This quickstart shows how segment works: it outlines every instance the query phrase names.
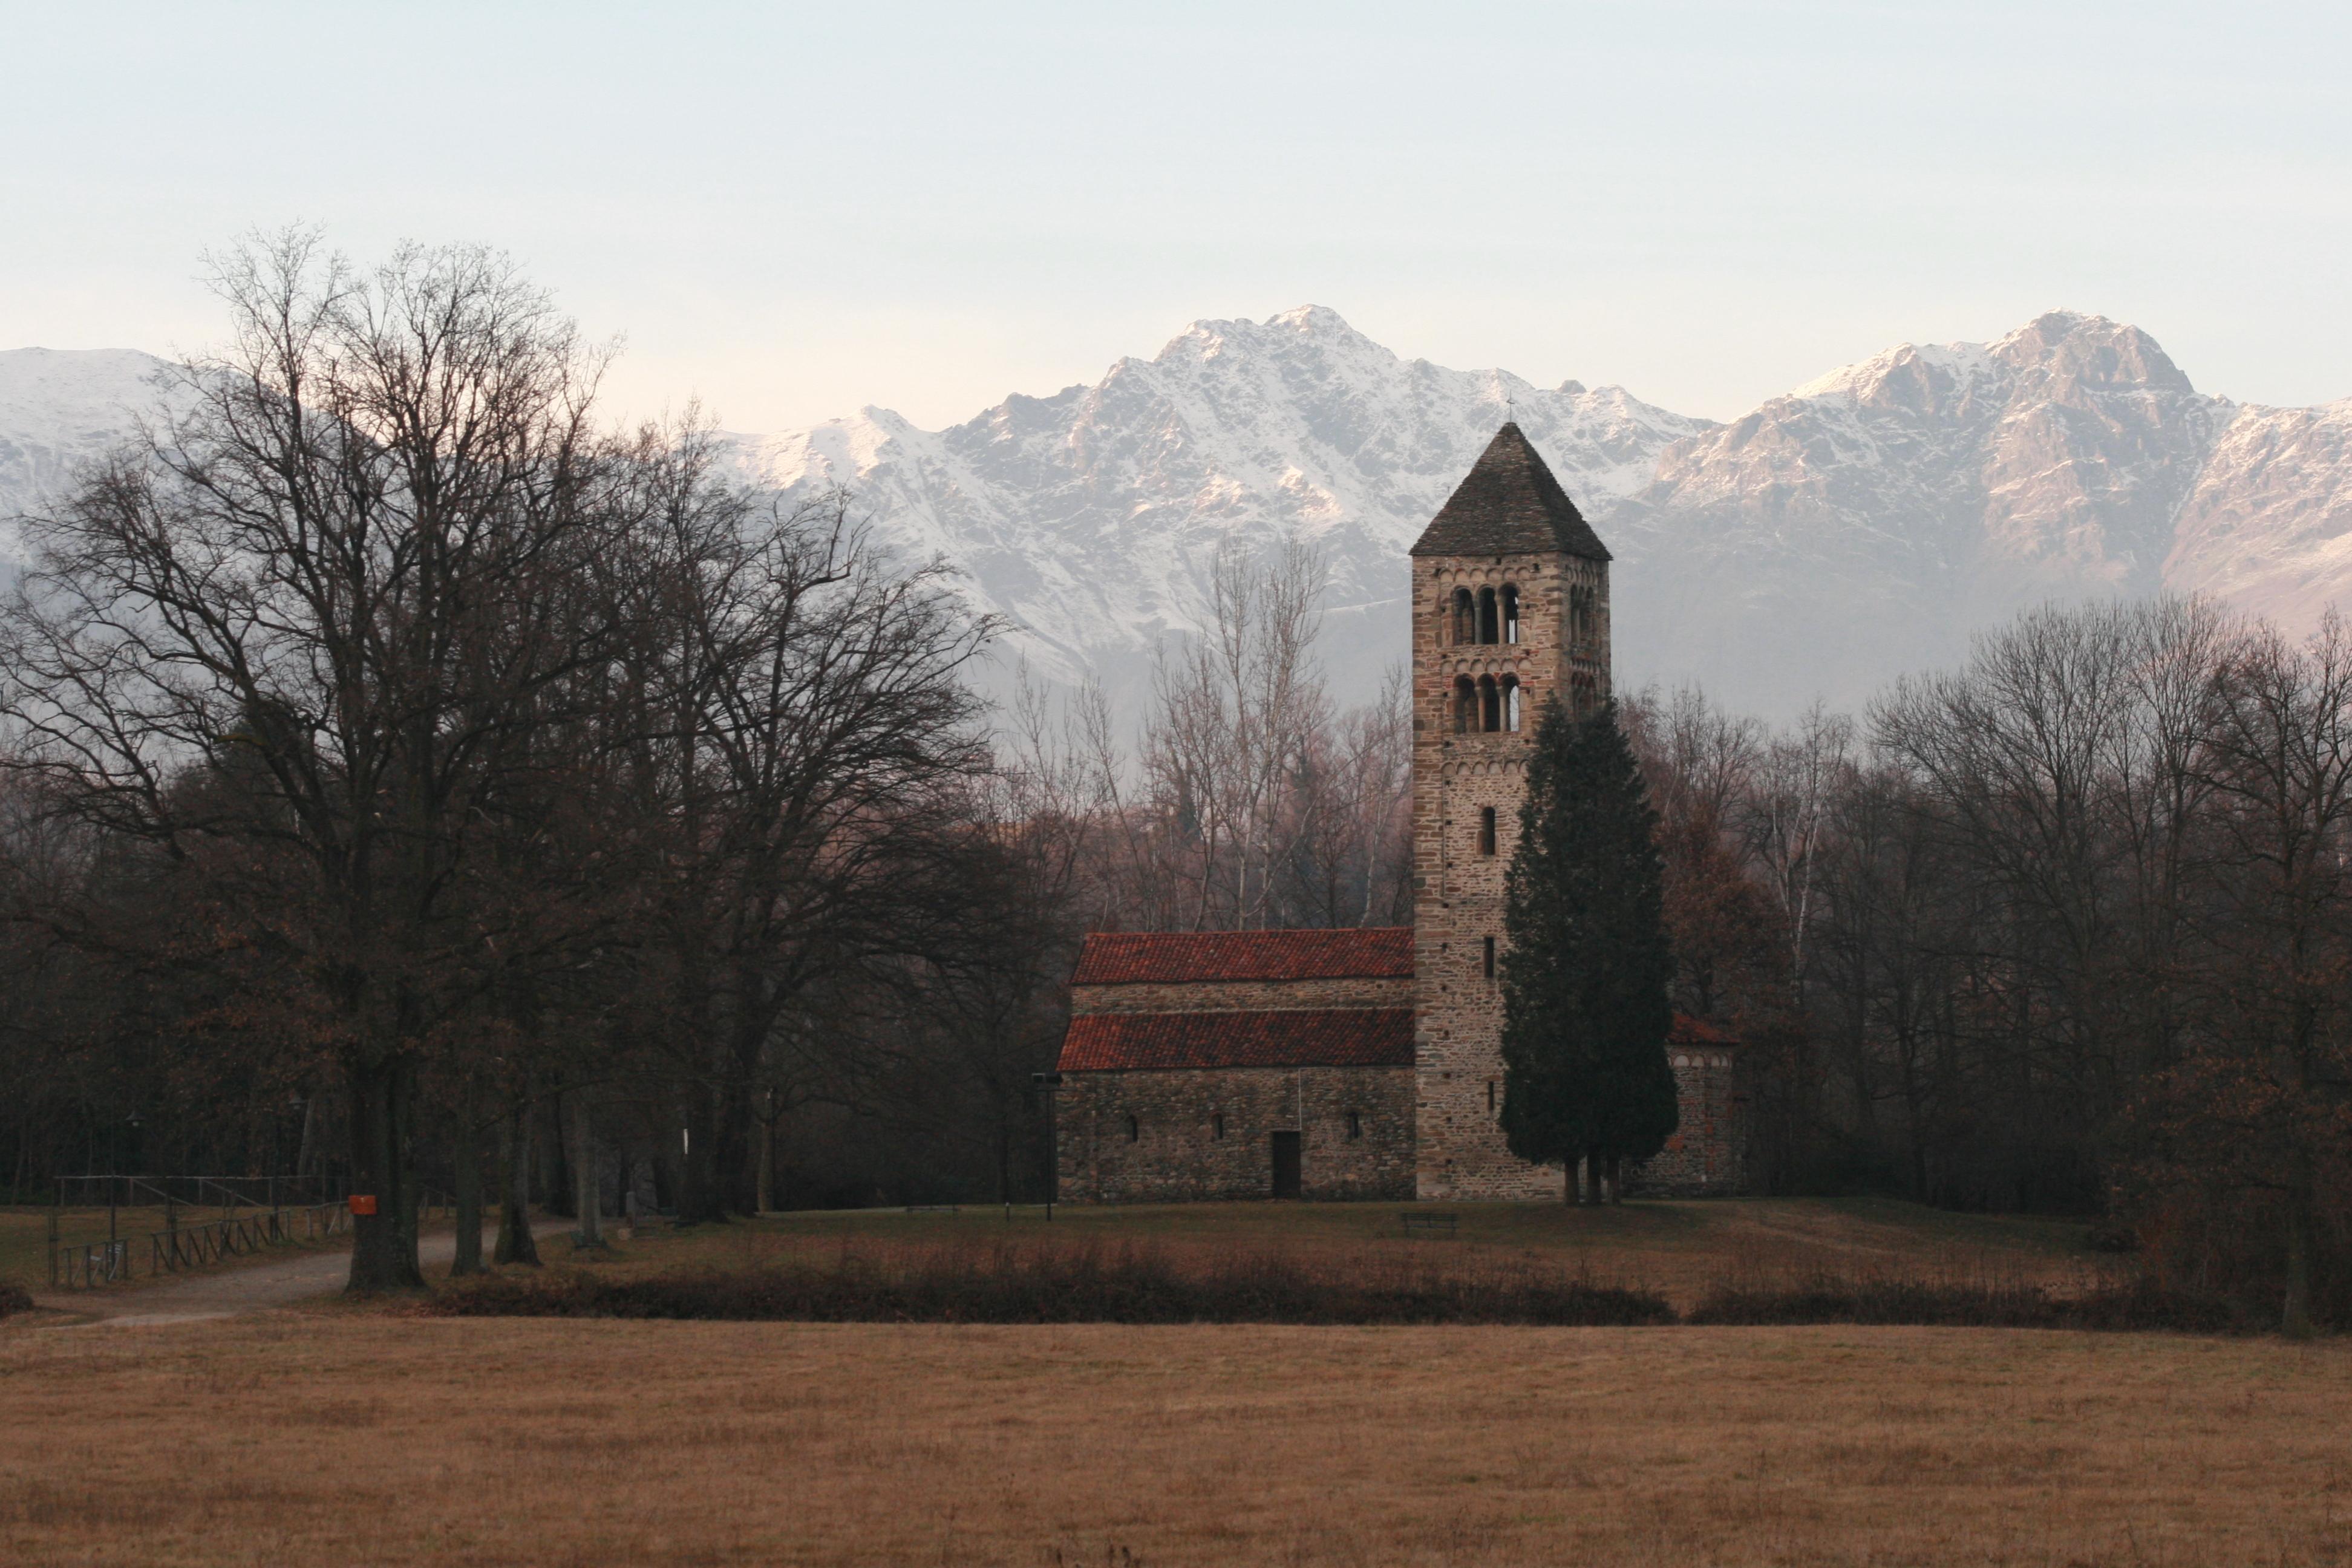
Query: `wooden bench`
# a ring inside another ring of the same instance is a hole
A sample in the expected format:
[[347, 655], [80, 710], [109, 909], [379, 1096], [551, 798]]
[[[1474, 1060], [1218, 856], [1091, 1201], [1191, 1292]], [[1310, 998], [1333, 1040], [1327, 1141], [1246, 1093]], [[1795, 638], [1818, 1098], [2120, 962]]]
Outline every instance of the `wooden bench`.
[[1424, 1213], [1407, 1211], [1401, 1215], [1403, 1231], [1407, 1237], [1423, 1236], [1440, 1236], [1453, 1238], [1456, 1234], [1458, 1215], [1451, 1213]]

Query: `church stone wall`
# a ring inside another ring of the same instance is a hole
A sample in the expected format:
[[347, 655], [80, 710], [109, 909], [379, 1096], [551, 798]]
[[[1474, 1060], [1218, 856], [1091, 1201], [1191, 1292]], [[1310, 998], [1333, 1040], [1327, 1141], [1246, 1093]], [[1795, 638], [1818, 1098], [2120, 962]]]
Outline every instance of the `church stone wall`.
[[[1607, 556], [1516, 427], [1507, 426], [1416, 546], [1412, 559], [1414, 973], [1406, 979], [1092, 984], [1073, 991], [1076, 1015], [1401, 1006], [1409, 994], [1414, 1016], [1412, 1068], [1265, 1068], [1071, 1073], [1058, 1110], [1060, 1190], [1074, 1200], [1153, 1201], [1269, 1196], [1274, 1130], [1300, 1129], [1305, 1196], [1559, 1200], [1568, 1174], [1511, 1155], [1500, 1129], [1502, 994], [1486, 955], [1502, 960], [1505, 888], [1536, 730], [1548, 700], [1579, 709], [1611, 693], [1611, 616]], [[1737, 1191], [1746, 1152], [1728, 1046], [1671, 1048], [1685, 1125], [1673, 1145], [1630, 1177], [1629, 1188], [1672, 1194]], [[1455, 731], [1454, 692], [1462, 679], [1516, 679], [1521, 697], [1518, 730]], [[1507, 587], [1518, 593], [1518, 637], [1507, 644], [1457, 640], [1454, 594]], [[1494, 852], [1481, 851], [1482, 811], [1496, 816]], [[1347, 1110], [1358, 1110], [1363, 1135], [1345, 1137]]]
[[[1067, 1202], [1139, 1203], [1265, 1199], [1273, 1195], [1273, 1131], [1300, 1131], [1302, 1197], [1312, 1200], [1402, 1200], [1414, 1196], [1413, 1070], [1401, 1068], [1232, 1068], [1090, 1072], [1068, 1074], [1055, 1103], [1059, 1194]], [[1128, 1137], [1129, 1117], [1136, 1119], [1136, 1137]]]
[[1736, 1193], [1743, 1189], [1746, 1154], [1746, 1104], [1737, 1087], [1735, 1052], [1727, 1047], [1669, 1046], [1670, 1062], [1677, 1088], [1681, 1124], [1660, 1154], [1628, 1169], [1623, 1175], [1628, 1195], [1662, 1196], [1710, 1196]]
[[1294, 981], [1126, 983], [1072, 986], [1070, 1009], [1073, 1015], [1348, 1008], [1393, 1008], [1412, 1005], [1413, 984], [1410, 978], [1352, 978]]

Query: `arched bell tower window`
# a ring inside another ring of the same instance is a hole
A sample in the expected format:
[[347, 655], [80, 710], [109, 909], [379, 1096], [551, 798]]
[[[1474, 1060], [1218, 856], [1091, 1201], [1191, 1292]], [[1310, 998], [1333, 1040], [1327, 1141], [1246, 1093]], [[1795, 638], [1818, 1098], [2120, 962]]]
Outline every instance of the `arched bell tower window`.
[[1458, 733], [1474, 732], [1478, 727], [1478, 696], [1473, 682], [1467, 676], [1457, 679], [1454, 688], [1454, 731]]
[[1597, 635], [1596, 592], [1589, 586], [1580, 586], [1570, 590], [1570, 635], [1572, 647], [1584, 647], [1591, 644]]
[[1475, 645], [1477, 639], [1475, 602], [1468, 588], [1457, 588], [1452, 596], [1453, 618], [1452, 641], [1456, 646]]
[[1521, 641], [1519, 601], [1518, 590], [1514, 586], [1506, 584], [1499, 592], [1499, 600], [1501, 621], [1501, 642], [1515, 645]]
[[1493, 676], [1481, 676], [1478, 680], [1477, 689], [1481, 718], [1480, 728], [1486, 732], [1497, 732], [1503, 728], [1503, 713], [1501, 693]]
[[1507, 676], [1501, 679], [1503, 717], [1503, 728], [1508, 732], [1519, 732], [1522, 728], [1522, 697], [1520, 685], [1516, 677]]
[[1500, 639], [1496, 595], [1492, 587], [1479, 589], [1477, 599], [1477, 641], [1483, 645], [1496, 644]]

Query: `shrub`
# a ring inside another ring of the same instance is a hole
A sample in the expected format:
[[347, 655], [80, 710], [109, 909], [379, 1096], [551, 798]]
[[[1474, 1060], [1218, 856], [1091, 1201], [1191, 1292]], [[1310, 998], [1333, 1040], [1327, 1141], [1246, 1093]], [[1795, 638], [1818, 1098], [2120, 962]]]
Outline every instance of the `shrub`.
[[[2130, 1187], [2119, 1194], [2118, 1205], [2140, 1245], [2140, 1268], [2165, 1288], [2225, 1299], [2262, 1328], [2278, 1326], [2287, 1275], [2277, 1194], [2235, 1192], [2187, 1184], [2170, 1188]], [[2352, 1328], [2352, 1196], [2331, 1187], [2322, 1194], [2314, 1239], [2310, 1312], [2323, 1327]]]
[[8, 1281], [0, 1281], [0, 1318], [33, 1310], [35, 1304], [28, 1291], [23, 1286]]
[[2070, 1295], [2055, 1294], [2041, 1285], [2014, 1282], [1934, 1282], [1888, 1278], [1849, 1279], [1822, 1276], [1794, 1285], [1717, 1284], [1685, 1320], [1693, 1324], [1758, 1325], [1833, 1324], [2069, 1329], [2126, 1331], [2246, 1332], [2258, 1327], [2235, 1308], [2215, 1298], [2165, 1290], [2149, 1279]]
[[734, 1270], [703, 1269], [628, 1279], [567, 1271], [537, 1279], [495, 1275], [444, 1293], [425, 1310], [437, 1314], [759, 1321], [1016, 1323], [1174, 1323], [1635, 1325], [1674, 1322], [1672, 1307], [1654, 1293], [1570, 1279], [1510, 1265], [1444, 1268], [1360, 1257], [1308, 1262], [1277, 1253], [1217, 1255], [1191, 1268], [1158, 1247], [1022, 1247], [1007, 1245], [898, 1253], [844, 1251], [830, 1266], [796, 1262]]

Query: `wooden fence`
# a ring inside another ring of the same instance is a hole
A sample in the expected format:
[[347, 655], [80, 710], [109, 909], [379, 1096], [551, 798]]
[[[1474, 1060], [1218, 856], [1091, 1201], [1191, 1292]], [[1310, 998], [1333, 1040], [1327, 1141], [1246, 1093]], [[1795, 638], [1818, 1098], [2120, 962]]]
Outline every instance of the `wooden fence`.
[[[215, 1219], [173, 1224], [145, 1236], [50, 1245], [48, 1279], [52, 1289], [83, 1289], [131, 1280], [139, 1263], [149, 1278], [216, 1266], [233, 1258], [251, 1255], [276, 1247], [322, 1242], [349, 1233], [352, 1218], [346, 1203], [335, 1202], [227, 1215]], [[451, 1205], [440, 1194], [426, 1194], [420, 1204], [420, 1215]]]

